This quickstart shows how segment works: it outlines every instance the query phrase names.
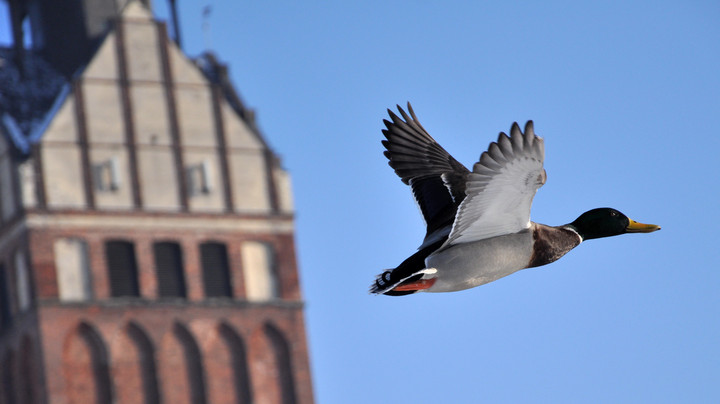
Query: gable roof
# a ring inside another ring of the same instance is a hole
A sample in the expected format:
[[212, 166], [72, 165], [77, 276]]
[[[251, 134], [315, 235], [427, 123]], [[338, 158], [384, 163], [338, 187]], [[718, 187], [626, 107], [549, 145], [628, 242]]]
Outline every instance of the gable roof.
[[[0, 133], [9, 139], [21, 156], [27, 156], [33, 143], [39, 141], [50, 123], [70, 93], [72, 81], [88, 75], [95, 77], [99, 74], [111, 79], [117, 77], [115, 55], [110, 46], [116, 33], [113, 23], [111, 27], [100, 42], [86, 64], [78, 68], [72, 79], [68, 79], [58, 72], [37, 53], [31, 50], [25, 50], [23, 72], [16, 66], [13, 48], [0, 48]], [[173, 66], [186, 71], [197, 70], [197, 81], [206, 81], [219, 86], [226, 102], [263, 146], [268, 146], [256, 124], [254, 111], [245, 106], [229, 78], [227, 66], [219, 61], [215, 54], [205, 53], [194, 59], [188, 59], [173, 42], [170, 47], [170, 54], [183, 56]], [[128, 21], [149, 21], [154, 20], [152, 13], [138, 1], [130, 1], [122, 11], [119, 18]]]

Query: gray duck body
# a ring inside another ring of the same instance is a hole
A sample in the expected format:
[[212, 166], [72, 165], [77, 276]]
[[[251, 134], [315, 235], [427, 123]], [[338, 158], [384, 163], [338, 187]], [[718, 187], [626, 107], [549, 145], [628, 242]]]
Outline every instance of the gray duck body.
[[431, 269], [426, 276], [435, 279], [434, 285], [424, 291], [430, 292], [448, 292], [468, 289], [488, 283], [509, 275], [522, 269], [544, 265], [555, 261], [580, 244], [582, 240], [578, 233], [568, 226], [552, 227], [532, 222], [530, 227], [519, 232], [466, 243], [452, 244], [429, 255], [425, 260], [426, 268]]

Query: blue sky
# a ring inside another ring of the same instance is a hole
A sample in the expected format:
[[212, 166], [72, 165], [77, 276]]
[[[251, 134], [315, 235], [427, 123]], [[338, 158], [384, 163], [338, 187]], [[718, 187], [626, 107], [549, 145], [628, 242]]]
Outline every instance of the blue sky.
[[[207, 1], [181, 1], [180, 14], [185, 51], [194, 56], [210, 46], [230, 67], [231, 76], [246, 103], [257, 110], [260, 127], [293, 176], [297, 215], [297, 239], [316, 398], [319, 403], [636, 402], [718, 402], [720, 398], [720, 252], [718, 235], [720, 187], [720, 4], [711, 1], [509, 2], [413, 1], [311, 2]], [[536, 132], [545, 138], [547, 182], [534, 199], [532, 220], [554, 225], [570, 222], [586, 209], [613, 206], [637, 221], [662, 225], [660, 232], [588, 241], [554, 264], [520, 272], [479, 288], [448, 294], [421, 294], [399, 298], [368, 295], [367, 289], [377, 272], [397, 265], [419, 246], [425, 229], [408, 190], [387, 165], [380, 142], [385, 109], [410, 100], [423, 126], [459, 161], [470, 167], [500, 131], [507, 131], [513, 121], [534, 120]], [[202, 9], [211, 4], [208, 35], [202, 34]], [[167, 17], [166, 1], [154, 0], [158, 16]]]

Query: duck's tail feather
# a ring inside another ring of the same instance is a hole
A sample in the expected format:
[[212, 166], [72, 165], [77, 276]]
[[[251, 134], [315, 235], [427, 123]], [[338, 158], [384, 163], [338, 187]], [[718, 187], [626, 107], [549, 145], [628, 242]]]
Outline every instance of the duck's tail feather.
[[377, 276], [375, 280], [370, 287], [369, 292], [373, 294], [381, 294], [388, 289], [388, 286], [391, 285], [392, 270], [388, 269], [383, 272]]
[[411, 294], [430, 288], [434, 283], [437, 270], [433, 268], [425, 268], [399, 280], [393, 281], [393, 270], [387, 270], [377, 276], [375, 281], [370, 287], [370, 293], [375, 294], [384, 294], [390, 296], [401, 296]]

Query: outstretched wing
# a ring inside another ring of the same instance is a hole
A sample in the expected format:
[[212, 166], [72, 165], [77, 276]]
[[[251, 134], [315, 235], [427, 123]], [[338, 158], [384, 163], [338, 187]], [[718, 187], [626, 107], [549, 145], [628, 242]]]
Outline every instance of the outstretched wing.
[[382, 143], [386, 149], [384, 154], [389, 160], [389, 164], [404, 183], [410, 185], [415, 199], [421, 211], [427, 227], [426, 236], [422, 246], [430, 244], [448, 235], [458, 207], [465, 197], [465, 181], [470, 172], [467, 168], [457, 161], [432, 138], [419, 122], [409, 102], [407, 114], [401, 107], [397, 106], [402, 119], [388, 109], [389, 115], [392, 121], [384, 120], [386, 128], [382, 131], [386, 139]]
[[542, 138], [535, 135], [532, 121], [528, 121], [523, 134], [516, 122], [512, 126], [509, 137], [504, 133], [500, 133], [497, 141], [490, 144], [488, 151], [484, 152], [473, 168], [473, 172], [468, 175], [465, 191], [467, 195], [460, 205], [448, 239], [445, 245], [469, 242], [520, 231], [530, 226], [530, 211], [533, 197], [537, 191], [546, 181], [546, 174], [543, 167], [544, 155], [544, 144]]

